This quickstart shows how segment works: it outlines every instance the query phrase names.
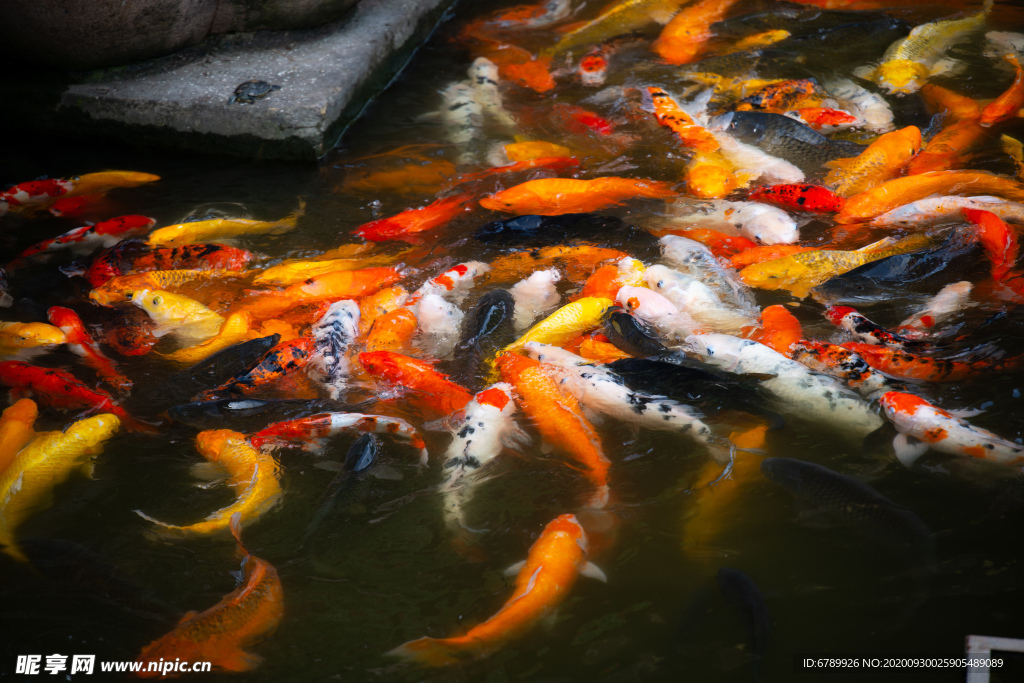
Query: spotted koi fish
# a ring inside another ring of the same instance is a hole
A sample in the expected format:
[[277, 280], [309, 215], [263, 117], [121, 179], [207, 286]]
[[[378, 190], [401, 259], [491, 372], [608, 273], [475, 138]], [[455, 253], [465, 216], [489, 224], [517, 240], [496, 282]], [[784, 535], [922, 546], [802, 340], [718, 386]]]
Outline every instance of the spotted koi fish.
[[987, 372], [1004, 370], [1019, 365], [1019, 358], [1007, 359], [990, 358], [970, 361], [961, 361], [948, 358], [937, 358], [910, 353], [901, 349], [854, 342], [846, 342], [841, 346], [856, 352], [875, 369], [897, 378], [934, 382], [953, 382], [975, 377]]
[[854, 308], [846, 306], [831, 306], [826, 309], [825, 316], [833, 324], [845, 330], [864, 343], [871, 345], [881, 345], [899, 349], [918, 347], [922, 345], [921, 341], [908, 339], [886, 329], [857, 312]]
[[846, 200], [825, 187], [809, 184], [784, 184], [757, 188], [748, 195], [748, 199], [768, 203], [786, 209], [819, 213], [830, 213], [842, 210]]
[[265, 354], [253, 367], [218, 387], [204, 391], [195, 397], [193, 401], [208, 401], [252, 394], [293, 373], [303, 371], [316, 348], [316, 341], [308, 335], [280, 343]]
[[139, 215], [125, 215], [90, 225], [76, 228], [51, 239], [42, 241], [23, 251], [5, 267], [9, 270], [19, 267], [29, 260], [39, 260], [57, 251], [69, 250], [78, 255], [88, 254], [99, 248], [108, 248], [127, 237], [146, 233], [155, 223], [155, 219]]
[[322, 449], [325, 441], [340, 434], [359, 432], [392, 436], [408, 444], [419, 451], [421, 464], [427, 464], [428, 454], [424, 440], [416, 429], [406, 421], [395, 417], [357, 413], [323, 413], [275, 423], [249, 436], [249, 441], [256, 449], [271, 449], [299, 445], [306, 451], [318, 451]]

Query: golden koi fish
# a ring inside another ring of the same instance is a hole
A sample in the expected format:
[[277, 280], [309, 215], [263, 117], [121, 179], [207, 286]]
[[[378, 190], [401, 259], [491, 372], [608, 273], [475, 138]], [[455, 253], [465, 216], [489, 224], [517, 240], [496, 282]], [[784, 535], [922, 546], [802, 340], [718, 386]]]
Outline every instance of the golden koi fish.
[[304, 202], [297, 211], [277, 221], [260, 221], [248, 219], [214, 219], [177, 224], [161, 228], [151, 233], [148, 238], [149, 244], [155, 246], [173, 246], [193, 243], [206, 242], [245, 235], [260, 234], [280, 234], [296, 228], [298, 218], [304, 213]]
[[169, 360], [190, 365], [194, 364], [214, 354], [235, 344], [256, 338], [257, 334], [252, 329], [252, 315], [246, 311], [241, 311], [230, 315], [224, 322], [216, 335], [196, 345], [180, 349], [170, 354], [162, 355]]
[[44, 323], [0, 322], [0, 356], [12, 356], [24, 352], [31, 354], [32, 351], [41, 352], [48, 346], [63, 344], [67, 341], [65, 334], [57, 327]]
[[567, 33], [552, 47], [541, 52], [542, 57], [555, 57], [573, 49], [602, 43], [611, 38], [634, 31], [653, 22], [664, 24], [669, 22], [681, 5], [685, 4], [686, 0], [626, 0], [615, 5], [581, 26]]
[[89, 292], [89, 298], [101, 305], [108, 306], [123, 301], [131, 300], [135, 293], [144, 290], [169, 290], [197, 280], [215, 280], [238, 276], [237, 272], [221, 269], [211, 270], [190, 269], [160, 270], [116, 276]]

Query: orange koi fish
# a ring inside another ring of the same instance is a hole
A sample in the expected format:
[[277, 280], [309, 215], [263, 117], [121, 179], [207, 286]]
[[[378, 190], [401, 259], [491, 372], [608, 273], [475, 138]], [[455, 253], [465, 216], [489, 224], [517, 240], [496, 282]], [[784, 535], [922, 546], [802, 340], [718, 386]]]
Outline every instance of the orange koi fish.
[[994, 195], [1015, 201], [1024, 201], [1024, 184], [1012, 179], [988, 172], [969, 170], [950, 170], [929, 172], [887, 181], [873, 188], [850, 197], [845, 207], [835, 218], [836, 222], [845, 224], [865, 221], [902, 206], [934, 194], [979, 195]]
[[395, 168], [380, 170], [366, 174], [347, 172], [340, 188], [342, 192], [361, 192], [368, 193], [397, 192], [403, 194], [432, 194], [443, 188], [450, 179], [456, 175], [456, 168], [453, 163], [443, 160], [418, 160]]
[[992, 277], [997, 280], [1003, 280], [1009, 275], [1019, 256], [1019, 246], [1016, 234], [1000, 217], [991, 212], [977, 209], [963, 208], [961, 212], [967, 221], [977, 226], [977, 235], [992, 265]]
[[544, 158], [568, 158], [572, 156], [571, 150], [560, 145], [543, 141], [523, 141], [505, 145], [504, 150], [509, 159], [515, 162]]
[[739, 270], [757, 263], [761, 263], [808, 251], [815, 251], [817, 247], [804, 247], [788, 244], [777, 244], [773, 245], [754, 246], [730, 257], [729, 261], [732, 268]]
[[110, 395], [100, 390], [91, 389], [67, 372], [58, 369], [38, 367], [19, 361], [2, 361], [0, 365], [0, 384], [12, 388], [12, 394], [21, 397], [31, 393], [42, 403], [60, 410], [88, 410], [92, 412], [109, 412], [118, 417], [128, 429], [135, 431], [152, 432], [156, 431], [154, 426], [133, 418], [122, 408], [115, 403]]
[[733, 171], [733, 166], [718, 154], [706, 155], [697, 153], [687, 166], [683, 177], [688, 194], [695, 197], [709, 199], [716, 199], [724, 197], [736, 189], [740, 183]]
[[395, 268], [374, 267], [351, 271], [336, 271], [316, 276], [288, 287], [282, 291], [265, 293], [236, 305], [234, 312], [242, 310], [250, 312], [254, 318], [262, 320], [275, 317], [297, 305], [330, 299], [335, 300], [364, 297], [400, 280], [401, 276]]
[[99, 349], [77, 314], [72, 310], [64, 307], [54, 306], [49, 309], [47, 313], [50, 323], [64, 331], [70, 350], [84, 359], [86, 363], [95, 369], [100, 378], [121, 395], [126, 395], [131, 391], [132, 381], [119, 372], [112, 360], [105, 356]]
[[596, 492], [589, 505], [596, 508], [603, 508], [608, 502], [608, 471], [611, 463], [604, 455], [595, 429], [583, 414], [575, 398], [560, 391], [554, 381], [543, 371], [539, 362], [513, 353], [503, 352], [498, 356], [496, 363], [503, 380], [513, 385], [520, 399], [519, 404], [524, 412], [533, 422], [542, 436], [551, 446], [569, 455], [596, 488]]
[[145, 666], [138, 674], [140, 678], [171, 677], [178, 675], [170, 668], [180, 662], [210, 662], [215, 670], [248, 671], [256, 668], [263, 659], [242, 649], [274, 633], [284, 614], [283, 588], [275, 568], [267, 562], [249, 553], [241, 542], [238, 515], [231, 520], [231, 530], [244, 557], [241, 567], [242, 580], [240, 585], [214, 606], [200, 613], [192, 611], [185, 615], [174, 630], [144, 647], [137, 660]]
[[38, 408], [34, 401], [28, 398], [19, 400], [3, 411], [0, 421], [0, 475], [4, 472], [24, 446], [28, 444], [36, 435], [33, 427], [38, 414]]
[[713, 36], [710, 26], [714, 23], [722, 20], [737, 0], [697, 0], [699, 1], [682, 9], [664, 28], [656, 41], [652, 44], [652, 48], [665, 62], [675, 65], [687, 64], [695, 60], [705, 52], [707, 44]]
[[760, 111], [772, 113], [782, 113], [805, 106], [820, 104], [828, 95], [814, 79], [791, 79], [768, 85], [744, 97], [732, 108], [736, 111]]
[[981, 117], [982, 108], [976, 100], [959, 94], [940, 86], [931, 83], [927, 83], [922, 86], [920, 92], [929, 109], [936, 113], [945, 112], [950, 123], [966, 119], [977, 119]]
[[[674, 234], [694, 240], [706, 246], [716, 257], [728, 259], [757, 246], [758, 244], [740, 235], [731, 235], [710, 229], [698, 228], [692, 228], [685, 230], [667, 229], [664, 234]], [[654, 233], [660, 235], [662, 231]]]
[[558, 215], [569, 213], [584, 213], [616, 205], [633, 198], [645, 198], [662, 199], [677, 196], [670, 183], [661, 181], [630, 179], [615, 177], [603, 177], [590, 180], [565, 179], [561, 178], [531, 180], [480, 200], [480, 205], [487, 209], [519, 214]]
[[209, 466], [199, 466], [193, 470], [205, 477], [208, 473], [213, 476], [226, 472], [228, 476], [226, 482], [237, 494], [236, 502], [207, 516], [204, 520], [187, 526], [169, 525], [154, 519], [137, 510], [136, 514], [158, 526], [160, 534], [179, 537], [219, 533], [229, 527], [236, 518], [239, 525], [254, 522], [278, 502], [282, 492], [278, 482], [279, 466], [272, 456], [257, 450], [247, 441], [244, 434], [226, 429], [201, 431], [196, 438], [196, 448], [207, 462]]
[[363, 368], [370, 374], [389, 383], [400, 385], [413, 391], [410, 397], [418, 404], [444, 415], [448, 415], [462, 409], [472, 398], [472, 394], [464, 388], [453, 382], [445, 375], [435, 370], [429, 362], [389, 351], [360, 352], [358, 359]]
[[829, 161], [825, 165], [832, 169], [825, 177], [825, 183], [833, 188], [836, 193], [843, 197], [849, 197], [868, 190], [899, 175], [910, 160], [921, 147], [921, 131], [915, 126], [908, 127], [882, 135], [872, 143], [857, 157]]
[[751, 338], [788, 357], [790, 356], [790, 347], [803, 338], [803, 332], [800, 323], [786, 307], [781, 305], [773, 305], [765, 308], [761, 314], [761, 328], [750, 335]]
[[359, 326], [361, 335], [365, 336], [378, 318], [391, 312], [404, 305], [409, 296], [408, 291], [399, 285], [384, 288], [373, 294], [366, 296], [359, 300], [360, 316]]
[[579, 574], [605, 581], [603, 573], [586, 559], [589, 546], [587, 535], [574, 515], [565, 514], [550, 522], [530, 549], [526, 560], [509, 569], [518, 571], [514, 592], [502, 608], [493, 616], [461, 636], [443, 639], [426, 637], [408, 642], [392, 650], [389, 654], [429, 666], [445, 666], [493, 654], [507, 642], [523, 635], [566, 599]]
[[395, 436], [419, 451], [421, 464], [426, 465], [428, 456], [425, 442], [415, 428], [404, 420], [394, 417], [356, 413], [323, 413], [310, 416], [274, 423], [250, 436], [249, 441], [255, 449], [270, 449], [297, 444], [310, 451], [320, 450], [327, 439], [343, 433], [368, 433]]
[[105, 306], [124, 301], [130, 301], [135, 293], [144, 290], [170, 290], [196, 280], [216, 280], [238, 275], [235, 271], [220, 269], [212, 270], [181, 269], [177, 270], [158, 270], [112, 277], [103, 284], [93, 289], [89, 294], [89, 298], [99, 304]]
[[899, 433], [893, 443], [897, 458], [906, 466], [910, 466], [930, 448], [945, 453], [973, 457], [1013, 465], [1024, 461], [1024, 446], [1001, 438], [991, 432], [971, 425], [964, 420], [911, 394], [892, 391], [883, 395], [880, 400], [885, 415], [895, 426]]
[[[796, 116], [813, 129], [818, 130], [826, 126], [838, 126], [855, 123], [859, 120], [856, 116], [842, 110], [838, 110], [830, 108], [816, 107], [803, 107], [795, 110]], [[791, 112], [786, 112], [788, 116]]]
[[985, 372], [1003, 370], [1018, 365], [1019, 359], [987, 359], [972, 361], [959, 361], [912, 354], [901, 349], [856, 342], [846, 342], [840, 345], [857, 353], [873, 368], [897, 378], [934, 382], [949, 382], [958, 381], [978, 376]]
[[661, 88], [649, 86], [647, 92], [650, 98], [655, 118], [659, 124], [672, 130], [678, 137], [683, 146], [691, 148], [701, 152], [712, 152], [718, 149], [719, 143], [712, 133], [695, 123], [691, 116], [681, 109], [673, 98]]
[[417, 243], [422, 240], [414, 235], [437, 228], [449, 222], [461, 212], [468, 209], [468, 203], [475, 197], [467, 193], [437, 200], [422, 208], [409, 210], [388, 218], [380, 219], [364, 224], [354, 231], [356, 235], [371, 241], [403, 240], [412, 243]]
[[586, 246], [552, 246], [529, 251], [517, 252], [499, 257], [491, 262], [490, 282], [502, 283], [521, 279], [537, 271], [554, 266], [564, 272], [568, 279], [575, 282], [584, 280], [606, 261], [618, 260], [629, 255], [624, 252], [609, 248]]
[[403, 352], [408, 351], [412, 340], [418, 330], [418, 321], [415, 315], [410, 309], [403, 307], [378, 317], [374, 322], [366, 337], [364, 346], [366, 351], [371, 352], [380, 351]]
[[195, 397], [193, 401], [207, 401], [236, 396], [252, 394], [285, 377], [292, 373], [302, 371], [308, 363], [310, 355], [316, 350], [315, 340], [308, 335], [281, 342], [267, 352], [255, 366], [218, 387], [204, 391]]
[[907, 175], [915, 175], [926, 172], [947, 170], [963, 166], [966, 162], [966, 155], [980, 144], [987, 137], [987, 132], [977, 119], [965, 119], [954, 123], [946, 127], [933, 137], [928, 143], [907, 165]]
[[1015, 54], [1006, 54], [1003, 58], [1014, 67], [1015, 77], [1011, 86], [992, 102], [985, 106], [980, 117], [980, 126], [988, 127], [996, 123], [1015, 117], [1024, 104], [1024, 71]]
[[581, 341], [578, 347], [578, 354], [583, 357], [601, 363], [607, 363], [626, 358], [632, 358], [633, 356], [619, 349], [608, 341], [604, 335], [594, 335], [585, 338]]

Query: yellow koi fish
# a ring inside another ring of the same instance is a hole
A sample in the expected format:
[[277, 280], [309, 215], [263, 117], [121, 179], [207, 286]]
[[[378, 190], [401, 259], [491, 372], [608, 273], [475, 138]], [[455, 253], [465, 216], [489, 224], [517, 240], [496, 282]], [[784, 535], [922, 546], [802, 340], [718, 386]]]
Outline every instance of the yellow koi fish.
[[304, 213], [304, 203], [298, 210], [284, 218], [276, 221], [259, 221], [248, 219], [214, 219], [177, 224], [160, 228], [149, 235], [148, 240], [149, 244], [155, 246], [174, 246], [193, 243], [214, 241], [243, 235], [262, 234], [279, 234], [287, 232], [295, 228], [299, 217]]
[[924, 249], [936, 243], [937, 237], [919, 232], [898, 240], [887, 238], [855, 251], [819, 250], [803, 252], [748, 266], [740, 272], [740, 279], [749, 286], [770, 290], [784, 289], [801, 298], [806, 297], [812, 288], [864, 264], [891, 256]]
[[77, 421], [63, 432], [58, 431], [41, 433], [21, 451], [0, 477], [0, 544], [5, 545], [4, 552], [19, 561], [28, 561], [16, 543], [15, 534], [17, 527], [35, 513], [52, 505], [53, 491], [56, 486], [65, 481], [74, 469], [80, 468], [87, 477], [91, 477], [93, 469], [91, 457], [102, 452], [103, 445], [120, 426], [120, 420], [114, 415], [105, 413]]
[[949, 19], [922, 24], [914, 28], [909, 35], [893, 43], [884, 54], [882, 62], [871, 75], [872, 79], [890, 93], [912, 93], [918, 91], [932, 75], [943, 72], [938, 63], [944, 52], [952, 45], [966, 38], [971, 33], [984, 27], [987, 15], [991, 9], [993, 0], [985, 0], [982, 10], [974, 14], [958, 19]]
[[116, 276], [89, 292], [90, 299], [101, 305], [107, 306], [124, 301], [131, 300], [135, 293], [144, 290], [169, 290], [197, 280], [214, 280], [238, 276], [238, 272], [221, 269], [209, 270], [192, 269], [162, 270]]
[[19, 400], [14, 404], [3, 411], [0, 421], [0, 473], [4, 472], [22, 449], [36, 436], [33, 426], [38, 414], [38, 408], [34, 401], [26, 398]]
[[599, 325], [609, 308], [615, 305], [612, 299], [600, 297], [584, 297], [563, 306], [546, 318], [532, 326], [517, 340], [503, 349], [503, 351], [517, 353], [529, 342], [536, 342], [558, 346]]
[[0, 322], [0, 356], [9, 357], [17, 355], [23, 358], [44, 352], [51, 346], [67, 343], [66, 335], [58, 328], [53, 325], [38, 323]]
[[65, 196], [70, 197], [104, 192], [121, 187], [133, 187], [160, 180], [160, 176], [148, 173], [124, 171], [106, 171], [86, 174], [79, 176], [70, 179], [72, 186]]
[[552, 47], [541, 52], [542, 57], [555, 57], [573, 49], [602, 43], [613, 37], [632, 32], [653, 22], [664, 24], [669, 22], [681, 5], [685, 4], [686, 0], [625, 0], [608, 9], [592, 20], [567, 33]]
[[205, 340], [217, 334], [225, 319], [196, 300], [185, 296], [161, 290], [152, 291], [144, 289], [134, 293], [131, 300], [136, 305], [145, 310], [158, 325], [153, 334], [158, 337], [172, 332], [187, 339]]
[[908, 126], [902, 129], [884, 134], [875, 140], [857, 157], [838, 159], [826, 162], [826, 166], [832, 169], [825, 178], [825, 183], [842, 197], [849, 197], [872, 188], [899, 175], [913, 156], [920, 150], [922, 142], [921, 131], [915, 126]]
[[196, 436], [196, 447], [208, 463], [194, 467], [195, 473], [205, 478], [218, 472], [226, 472], [228, 485], [238, 493], [234, 503], [209, 515], [202, 521], [186, 526], [170, 525], [152, 518], [137, 510], [137, 514], [158, 526], [160, 533], [176, 537], [210, 534], [228, 530], [233, 514], [239, 513], [242, 525], [254, 521], [276, 504], [282, 493], [278, 482], [279, 468], [274, 456], [258, 451], [250, 445], [244, 434], [225, 429], [204, 431]]
[[257, 334], [252, 329], [252, 315], [246, 311], [241, 311], [230, 315], [223, 323], [216, 335], [199, 344], [178, 350], [169, 354], [159, 354], [171, 361], [191, 365], [235, 344], [256, 338]]

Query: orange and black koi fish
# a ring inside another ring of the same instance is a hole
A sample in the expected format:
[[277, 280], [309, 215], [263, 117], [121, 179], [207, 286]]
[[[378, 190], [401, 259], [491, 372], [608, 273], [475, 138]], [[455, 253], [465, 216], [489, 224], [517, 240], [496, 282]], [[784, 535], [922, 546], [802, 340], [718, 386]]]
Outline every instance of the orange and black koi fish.
[[302, 371], [308, 363], [310, 355], [316, 350], [316, 342], [311, 336], [307, 335], [280, 343], [268, 351], [252, 368], [219, 386], [202, 392], [192, 400], [197, 401], [208, 401], [254, 393], [290, 374]]
[[827, 319], [835, 325], [844, 329], [862, 342], [872, 345], [881, 345], [899, 349], [921, 347], [925, 343], [921, 341], [908, 339], [886, 329], [870, 320], [851, 307], [845, 306], [831, 306], [826, 309], [825, 315]]
[[829, 213], [841, 211], [847, 200], [827, 188], [811, 184], [784, 184], [760, 187], [749, 193], [748, 199], [768, 203], [786, 209], [819, 213]]
[[870, 365], [877, 370], [898, 378], [934, 382], [947, 382], [958, 381], [978, 376], [989, 371], [1000, 371], [1019, 365], [1019, 358], [1005, 359], [989, 358], [970, 361], [961, 361], [948, 358], [937, 358], [909, 353], [901, 349], [855, 342], [846, 342], [841, 345], [857, 353]]
[[196, 269], [241, 271], [253, 259], [253, 255], [246, 250], [219, 244], [190, 244], [173, 247], [152, 248], [137, 240], [124, 240], [99, 254], [90, 265], [84, 276], [94, 287], [100, 286], [114, 276], [159, 270], [181, 270]]

